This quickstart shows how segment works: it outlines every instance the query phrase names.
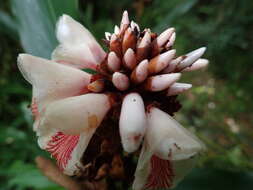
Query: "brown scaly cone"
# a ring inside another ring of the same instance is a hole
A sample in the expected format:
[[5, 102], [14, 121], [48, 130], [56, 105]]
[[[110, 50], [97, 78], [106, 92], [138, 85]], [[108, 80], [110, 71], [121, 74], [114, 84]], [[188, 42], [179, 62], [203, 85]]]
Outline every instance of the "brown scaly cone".
[[[175, 40], [175, 32], [174, 28], [170, 28], [158, 36], [158, 34], [151, 32], [148, 28], [141, 32], [137, 24], [129, 21], [126, 11], [123, 16], [120, 28], [116, 26], [114, 34], [106, 33], [106, 38], [104, 41], [107, 46], [109, 51], [105, 59], [98, 67], [96, 73], [92, 78], [92, 82], [87, 88], [92, 92], [110, 94], [113, 100], [113, 107], [107, 115], [101, 125], [93, 136], [82, 158], [82, 162], [85, 167], [75, 176], [76, 180], [81, 181], [87, 180], [91, 182], [96, 182], [106, 180], [109, 185], [110, 189], [116, 189], [115, 185], [115, 181], [122, 181], [124, 187], [128, 187], [132, 183], [136, 166], [136, 161], [138, 157], [140, 149], [134, 153], [130, 154], [123, 151], [120, 138], [118, 125], [121, 105], [124, 96], [132, 92], [138, 92], [142, 97], [147, 109], [150, 105], [154, 105], [169, 114], [173, 116], [181, 107], [176, 95], [168, 96], [168, 90], [173, 82], [167, 86], [159, 85], [151, 86], [155, 76], [163, 74], [179, 73], [187, 68], [190, 68], [193, 64], [204, 52], [197, 52], [197, 55], [188, 54], [175, 59], [175, 50], [172, 50], [172, 46]], [[115, 77], [115, 74], [120, 77]]]

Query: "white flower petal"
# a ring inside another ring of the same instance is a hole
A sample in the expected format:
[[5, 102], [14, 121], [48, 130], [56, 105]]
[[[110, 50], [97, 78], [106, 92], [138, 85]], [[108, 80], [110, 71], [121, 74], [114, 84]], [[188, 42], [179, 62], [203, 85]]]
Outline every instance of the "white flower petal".
[[52, 60], [59, 63], [76, 68], [82, 69], [85, 68], [96, 69], [97, 65], [98, 62], [96, 60], [94, 54], [86, 44], [78, 44], [72, 46], [60, 45], [53, 51], [52, 56]]
[[169, 115], [162, 111], [154, 107], [149, 110], [148, 117], [148, 123], [149, 127], [147, 131], [147, 135], [146, 137], [148, 142], [152, 144], [155, 149], [155, 154], [159, 156], [159, 157], [163, 159], [168, 159], [169, 152], [173, 153], [172, 154], [171, 160], [179, 160], [188, 158], [194, 155], [203, 149], [203, 145], [199, 139], [183, 127], [175, 120]]
[[85, 42], [89, 44], [92, 43], [97, 43], [93, 36], [92, 35], [86, 28], [69, 16], [67, 15], [63, 15], [59, 20], [56, 27], [57, 27], [56, 34], [58, 40], [63, 44], [79, 44]]
[[105, 53], [92, 35], [86, 28], [76, 21], [67, 15], [63, 15], [59, 20], [57, 24], [57, 29], [56, 34], [60, 44], [54, 51], [52, 55], [52, 59], [61, 62], [69, 62], [70, 66], [81, 68], [94, 68], [94, 66], [102, 62], [105, 57]]
[[146, 117], [145, 112], [144, 103], [140, 95], [136, 93], [131, 93], [126, 96], [123, 101], [121, 109], [120, 119], [119, 123], [121, 140], [123, 145], [124, 150], [127, 152], [133, 152], [137, 150], [141, 142], [145, 132], [147, 123], [146, 122]]
[[41, 121], [39, 127], [40, 137], [49, 130], [52, 129], [56, 129], [66, 134], [79, 134], [83, 132], [87, 133], [94, 130], [99, 126], [107, 112], [111, 106], [108, 96], [103, 94], [95, 94], [92, 93], [83, 95], [72, 97], [56, 101], [48, 105], [45, 111], [41, 117]]
[[88, 92], [86, 87], [90, 81], [91, 75], [80, 70], [59, 64], [52, 61], [40, 58], [26, 54], [20, 54], [18, 58], [18, 66], [25, 79], [33, 85], [33, 98], [36, 103], [38, 107], [38, 111], [40, 112], [46, 104], [56, 100], [68, 97], [73, 96], [79, 95]]
[[147, 116], [148, 120], [148, 126], [146, 132], [145, 139], [139, 159], [137, 167], [135, 174], [135, 180], [133, 186], [133, 190], [139, 190], [147, 188], [153, 189], [158, 188], [169, 188], [175, 186], [189, 171], [194, 165], [196, 161], [197, 154], [206, 148], [199, 139], [192, 134], [178, 123], [174, 119], [164, 112], [156, 108], [153, 107], [149, 109]]

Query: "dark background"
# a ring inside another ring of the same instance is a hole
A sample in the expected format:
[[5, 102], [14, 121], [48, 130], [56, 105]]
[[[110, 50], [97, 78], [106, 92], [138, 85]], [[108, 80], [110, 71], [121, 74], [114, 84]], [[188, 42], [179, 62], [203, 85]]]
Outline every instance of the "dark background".
[[51, 52], [57, 44], [54, 33], [55, 27], [58, 17], [64, 13], [69, 14], [84, 24], [95, 36], [101, 43], [105, 31], [112, 32], [114, 25], [119, 23], [123, 10], [127, 9], [131, 18], [140, 24], [141, 28], [150, 28], [158, 33], [170, 26], [175, 27], [177, 32], [176, 48], [179, 55], [203, 46], [207, 46], [206, 58], [210, 59], [210, 66], [204, 70], [185, 74], [183, 81], [194, 85], [189, 92], [179, 96], [184, 107], [178, 113], [176, 117], [184, 126], [194, 131], [204, 141], [208, 148], [207, 152], [200, 161], [198, 167], [175, 189], [180, 190], [246, 190], [253, 189], [253, 103], [252, 99], [253, 93], [253, 5], [251, 0], [131, 0], [122, 0], [118, 1], [112, 0], [79, 0], [18, 0], [0, 0], [0, 136], [0, 189], [7, 190], [15, 189], [20, 190], [25, 189], [56, 190], [63, 189], [50, 182], [42, 176], [35, 166], [34, 160], [35, 156], [40, 155], [49, 156], [38, 148], [35, 135], [31, 129], [32, 120], [27, 106], [30, 102], [31, 87], [22, 77], [16, 66], [16, 60], [18, 53], [25, 52], [42, 57], [49, 58]]

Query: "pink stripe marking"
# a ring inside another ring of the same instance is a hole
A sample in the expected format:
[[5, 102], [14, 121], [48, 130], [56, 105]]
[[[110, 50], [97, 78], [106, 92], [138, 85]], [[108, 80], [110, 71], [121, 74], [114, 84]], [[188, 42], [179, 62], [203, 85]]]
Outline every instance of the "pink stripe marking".
[[65, 170], [64, 169], [67, 165], [68, 161], [72, 158], [72, 153], [74, 149], [78, 143], [80, 135], [66, 135], [61, 132], [57, 132], [51, 139], [48, 143], [47, 146], [46, 150], [51, 153], [52, 156], [57, 160], [57, 164], [61, 170]]
[[35, 98], [32, 99], [31, 107], [31, 109], [30, 107], [33, 116], [35, 120], [37, 119], [39, 115], [38, 106]]
[[165, 188], [169, 188], [173, 185], [174, 173], [172, 167], [171, 161], [169, 160], [165, 160], [161, 159], [154, 155], [153, 155], [150, 160], [151, 168], [148, 178], [148, 180], [144, 188], [145, 189], [152, 189]]

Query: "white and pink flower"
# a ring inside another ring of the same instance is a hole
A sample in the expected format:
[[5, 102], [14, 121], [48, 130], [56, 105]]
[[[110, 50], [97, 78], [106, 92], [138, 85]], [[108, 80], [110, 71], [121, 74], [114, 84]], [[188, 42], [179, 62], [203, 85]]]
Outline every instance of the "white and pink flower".
[[[87, 29], [67, 15], [63, 15], [58, 21], [56, 34], [60, 44], [53, 52], [51, 61], [26, 54], [20, 54], [18, 58], [18, 66], [25, 79], [33, 85], [32, 112], [35, 119], [33, 128], [37, 135], [39, 146], [49, 152], [57, 161], [58, 166], [68, 175], [75, 175], [83, 171], [86, 167], [82, 160], [86, 156], [85, 152], [98, 130], [103, 124], [104, 120], [110, 119], [117, 123], [113, 130], [120, 136], [122, 147], [111, 154], [118, 155], [122, 154], [122, 150], [129, 153], [137, 152], [141, 149], [134, 180], [133, 189], [137, 190], [146, 189], [169, 188], [176, 185], [196, 163], [199, 153], [203, 151], [205, 147], [196, 137], [183, 127], [170, 116], [179, 109], [179, 104], [174, 102], [177, 95], [191, 88], [191, 84], [177, 82], [180, 78], [181, 72], [197, 70], [208, 65], [208, 60], [200, 58], [204, 53], [206, 48], [200, 48], [185, 55], [176, 57], [176, 50], [172, 49], [176, 37], [174, 28], [169, 28], [159, 35], [152, 33], [148, 28], [141, 32], [137, 23], [129, 21], [128, 13], [124, 11], [120, 27], [116, 26], [113, 34], [106, 32], [106, 43], [110, 52], [105, 52]], [[81, 70], [87, 68], [95, 70], [97, 74], [89, 74]], [[116, 142], [116, 136], [111, 136], [109, 140]], [[118, 117], [115, 120], [115, 112]]]

